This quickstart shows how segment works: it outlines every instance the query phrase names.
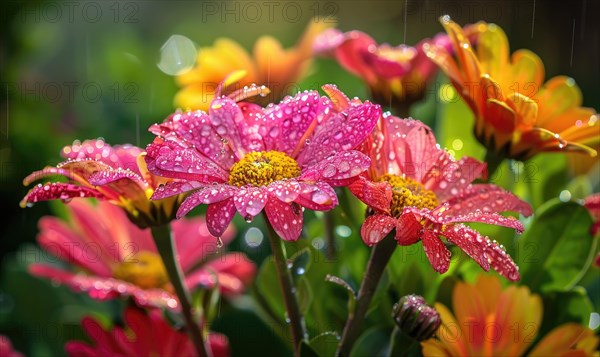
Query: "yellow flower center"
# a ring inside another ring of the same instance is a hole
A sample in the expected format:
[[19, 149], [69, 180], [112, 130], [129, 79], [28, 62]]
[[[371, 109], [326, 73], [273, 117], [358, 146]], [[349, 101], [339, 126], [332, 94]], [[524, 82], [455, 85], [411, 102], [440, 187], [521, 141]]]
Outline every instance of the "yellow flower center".
[[170, 281], [169, 280], [163, 263], [158, 254], [147, 251], [142, 251], [135, 254], [132, 258], [117, 265], [113, 270], [113, 274], [115, 278], [129, 282], [138, 286], [144, 289], [161, 288]]
[[296, 161], [283, 152], [275, 151], [263, 151], [259, 152], [251, 152], [247, 154], [238, 162], [234, 164], [230, 171], [229, 180], [229, 184], [240, 187], [248, 184], [253, 185], [258, 187], [267, 185], [275, 181], [297, 177], [300, 175], [301, 171]]
[[394, 175], [387, 174], [379, 178], [379, 181], [387, 181], [392, 187], [392, 191], [391, 214], [395, 217], [399, 217], [401, 214], [404, 207], [408, 207], [427, 208], [431, 209], [435, 208], [440, 204], [434, 192], [427, 189], [419, 182], [413, 179]]

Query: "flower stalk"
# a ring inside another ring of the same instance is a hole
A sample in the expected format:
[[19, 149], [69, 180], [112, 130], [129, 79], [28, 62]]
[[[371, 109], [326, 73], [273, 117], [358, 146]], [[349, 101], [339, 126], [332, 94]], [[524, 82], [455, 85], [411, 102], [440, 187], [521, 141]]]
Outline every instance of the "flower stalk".
[[189, 336], [199, 357], [211, 357], [211, 352], [206, 348], [199, 325], [195, 322], [190, 301], [191, 297], [189, 292], [184, 284], [184, 276], [179, 264], [174, 244], [173, 236], [169, 224], [157, 226], [151, 227], [152, 236], [165, 267], [170, 281], [174, 289], [180, 303], [181, 309], [186, 325]]
[[392, 230], [384, 239], [374, 246], [359, 290], [354, 311], [349, 311], [349, 315], [345, 325], [336, 355], [343, 356], [349, 356], [353, 346], [359, 335], [361, 326], [364, 320], [370, 304], [386, 266], [390, 259], [394, 251], [397, 244], [394, 238], [396, 230]]
[[295, 289], [291, 274], [288, 268], [287, 262], [281, 240], [267, 219], [265, 219], [274, 262], [276, 267], [276, 271], [286, 307], [287, 317], [289, 321], [291, 332], [294, 352], [294, 356], [298, 356], [300, 351], [300, 343], [307, 338], [307, 334], [304, 319], [300, 310], [295, 293]]

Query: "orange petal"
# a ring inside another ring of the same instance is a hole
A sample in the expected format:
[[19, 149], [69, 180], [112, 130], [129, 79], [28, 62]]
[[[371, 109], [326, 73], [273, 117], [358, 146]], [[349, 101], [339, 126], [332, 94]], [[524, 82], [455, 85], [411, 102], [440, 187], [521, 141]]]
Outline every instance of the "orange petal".
[[458, 60], [459, 65], [465, 77], [465, 80], [471, 83], [475, 83], [479, 81], [480, 75], [481, 73], [478, 60], [472, 50], [471, 44], [460, 26], [451, 20], [449, 16], [445, 15], [440, 18], [440, 21], [448, 34], [451, 41]]
[[529, 128], [533, 127], [536, 123], [538, 112], [538, 105], [535, 101], [530, 98], [519, 93], [514, 92], [509, 97], [509, 103], [514, 110], [516, 114], [516, 126], [522, 128], [521, 130], [524, 130], [524, 128]]
[[593, 331], [586, 327], [575, 323], [566, 323], [550, 331], [536, 346], [529, 355], [531, 357], [540, 357], [552, 355], [555, 356], [559, 356], [572, 350], [580, 343], [584, 352], [592, 353], [598, 344], [598, 337], [594, 336]]
[[465, 335], [461, 328], [461, 327], [450, 311], [442, 304], [437, 303], [434, 305], [440, 316], [442, 322], [436, 334], [448, 353], [453, 356], [464, 356], [468, 355], [468, 348], [464, 340]]
[[175, 95], [174, 102], [176, 106], [185, 110], [190, 109], [198, 109], [208, 111], [209, 106], [214, 97], [216, 86], [208, 86], [201, 84], [196, 84], [185, 87]]
[[477, 53], [481, 66], [483, 72], [489, 74], [490, 76], [500, 78], [505, 67], [508, 61], [509, 51], [509, 44], [505, 33], [500, 27], [494, 24], [489, 24], [482, 23], [475, 25], [479, 27], [479, 34], [477, 38]]
[[549, 80], [542, 89], [538, 97], [540, 105], [539, 112], [538, 126], [545, 127], [549, 126], [557, 117], [569, 109], [580, 106], [582, 102], [582, 95], [580, 90], [573, 79], [565, 76], [558, 76]]
[[534, 97], [540, 88], [544, 78], [544, 68], [543, 63], [539, 57], [534, 53], [528, 50], [518, 50], [513, 53], [511, 60], [512, 63], [510, 71], [510, 77], [507, 77], [508, 85], [516, 85], [520, 86], [512, 89], [530, 97]]

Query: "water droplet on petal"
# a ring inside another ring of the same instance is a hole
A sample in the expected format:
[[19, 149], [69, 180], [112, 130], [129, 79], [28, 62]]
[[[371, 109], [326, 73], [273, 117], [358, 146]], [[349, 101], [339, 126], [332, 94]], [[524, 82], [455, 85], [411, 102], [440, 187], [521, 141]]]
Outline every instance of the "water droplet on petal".
[[217, 237], [216, 244], [217, 248], [222, 248], [223, 246], [224, 245], [221, 237]]

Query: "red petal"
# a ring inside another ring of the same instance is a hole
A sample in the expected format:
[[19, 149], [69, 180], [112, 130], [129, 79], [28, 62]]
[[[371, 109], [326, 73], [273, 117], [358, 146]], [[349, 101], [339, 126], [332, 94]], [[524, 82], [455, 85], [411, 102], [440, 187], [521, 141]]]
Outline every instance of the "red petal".
[[490, 263], [491, 267], [501, 275], [512, 281], [516, 281], [520, 280], [520, 276], [518, 268], [514, 262], [508, 254], [501, 248], [495, 243], [489, 241], [488, 238], [487, 246], [485, 252], [487, 259]]
[[283, 239], [289, 241], [296, 241], [300, 236], [302, 230], [303, 220], [303, 213], [301, 207], [296, 203], [287, 204], [282, 202], [274, 197], [270, 197], [266, 205], [265, 210], [268, 220], [277, 234]]
[[383, 239], [396, 227], [397, 223], [396, 219], [388, 215], [384, 214], [375, 214], [366, 218], [361, 228], [361, 236], [363, 240], [367, 245], [372, 246], [378, 243]]
[[211, 185], [202, 187], [189, 195], [188, 195], [179, 208], [177, 214], [178, 218], [185, 216], [190, 211], [197, 206], [201, 204], [213, 204], [227, 199], [235, 194], [237, 188], [226, 184], [218, 184], [216, 185]]
[[409, 213], [403, 214], [399, 217], [396, 230], [396, 239], [399, 245], [406, 246], [416, 243], [420, 237], [420, 232], [423, 228], [423, 227], [416, 218], [414, 214]]
[[391, 198], [392, 200], [392, 190], [388, 182], [373, 182], [361, 175], [352, 183], [347, 188], [359, 199], [370, 207], [382, 212], [389, 213]]
[[24, 206], [29, 203], [34, 203], [42, 201], [52, 200], [56, 199], [67, 200], [74, 198], [82, 198], [86, 197], [99, 198], [105, 198], [102, 194], [95, 190], [90, 188], [68, 183], [47, 183], [43, 185], [40, 184], [29, 191], [20, 204]]
[[489, 184], [477, 184], [469, 186], [465, 189], [457, 196], [453, 197], [448, 200], [450, 207], [448, 214], [456, 215], [469, 213], [475, 209], [479, 209], [490, 212], [499, 212], [512, 211], [520, 213], [526, 216], [530, 216], [532, 212], [531, 206], [527, 203], [521, 200], [513, 194], [495, 185]]
[[451, 253], [445, 246], [443, 242], [438, 238], [437, 234], [429, 230], [425, 230], [421, 237], [423, 244], [424, 250], [428, 259], [432, 265], [435, 270], [440, 273], [444, 273], [448, 270], [449, 266]]
[[490, 266], [485, 253], [486, 248], [489, 242], [487, 238], [481, 235], [476, 231], [463, 225], [456, 225], [450, 227], [441, 233], [450, 242], [455, 244], [477, 262], [485, 271], [489, 270]]

